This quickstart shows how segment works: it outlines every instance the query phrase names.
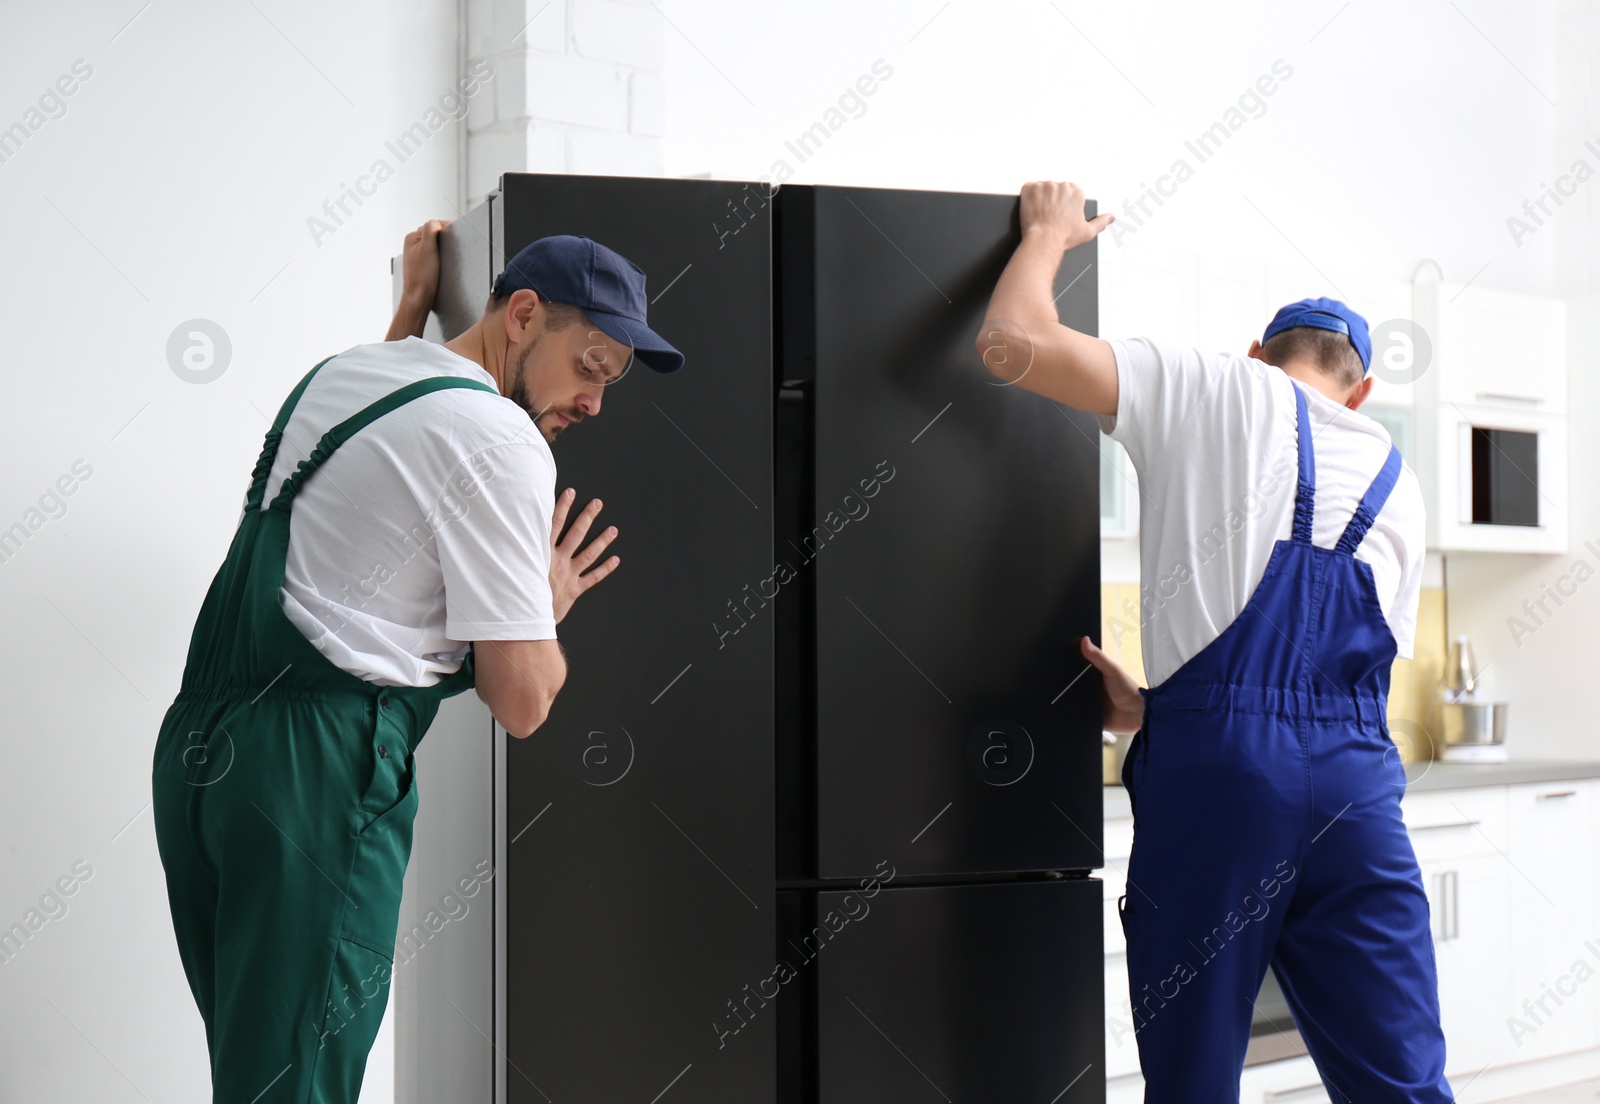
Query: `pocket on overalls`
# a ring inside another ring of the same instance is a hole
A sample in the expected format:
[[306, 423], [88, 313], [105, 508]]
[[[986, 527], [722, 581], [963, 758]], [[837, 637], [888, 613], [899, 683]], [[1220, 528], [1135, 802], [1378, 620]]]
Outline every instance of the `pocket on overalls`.
[[376, 714], [365, 748], [367, 780], [359, 801], [367, 828], [397, 808], [409, 795], [414, 782], [414, 764], [405, 732], [391, 716], [391, 710], [383, 706], [381, 702], [373, 707]]
[[391, 957], [398, 925], [404, 877], [412, 847], [414, 823], [419, 795], [411, 779], [411, 763], [407, 758], [405, 792], [386, 810], [369, 821], [355, 836], [353, 858], [347, 896], [352, 907], [345, 910], [340, 937]]
[[374, 779], [361, 803], [364, 815], [362, 827], [358, 829], [357, 836], [366, 836], [378, 830], [382, 824], [404, 817], [408, 809], [413, 816], [416, 802], [413, 760], [408, 756], [398, 764], [388, 764], [380, 761], [374, 772]]

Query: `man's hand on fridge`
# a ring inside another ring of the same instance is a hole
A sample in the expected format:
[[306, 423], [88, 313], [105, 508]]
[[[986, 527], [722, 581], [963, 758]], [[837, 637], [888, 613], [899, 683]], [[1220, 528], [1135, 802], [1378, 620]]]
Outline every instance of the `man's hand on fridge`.
[[402, 254], [402, 292], [400, 301], [385, 340], [399, 340], [409, 336], [421, 336], [436, 297], [440, 276], [438, 233], [450, 224], [449, 220], [432, 219], [405, 236]]
[[585, 546], [583, 542], [602, 505], [599, 499], [591, 500], [573, 521], [570, 530], [562, 537], [570, 508], [575, 501], [576, 491], [568, 487], [556, 500], [551, 529], [552, 549], [550, 581], [554, 604], [555, 619], [559, 624], [579, 596], [609, 575], [620, 564], [620, 557], [613, 555], [592, 570], [588, 570], [617, 535], [616, 526], [608, 527]]
[[1101, 672], [1103, 680], [1103, 729], [1118, 734], [1128, 734], [1136, 732], [1143, 726], [1144, 700], [1134, 679], [1086, 636], [1080, 640], [1082, 655]]
[[1036, 181], [1025, 184], [1020, 195], [1020, 226], [1023, 237], [1042, 236], [1064, 252], [1093, 239], [1115, 220], [1115, 216], [1105, 212], [1092, 219], [1085, 218], [1086, 197], [1081, 187], [1073, 182]]

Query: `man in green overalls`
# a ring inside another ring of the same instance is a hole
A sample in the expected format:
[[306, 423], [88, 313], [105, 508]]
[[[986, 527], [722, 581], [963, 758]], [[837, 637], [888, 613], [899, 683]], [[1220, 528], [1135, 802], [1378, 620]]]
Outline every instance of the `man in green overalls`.
[[[161, 726], [152, 762], [155, 824], [180, 956], [206, 1028], [216, 1104], [354, 1104], [385, 1007], [417, 797], [413, 753], [444, 698], [473, 687], [512, 736], [527, 737], [542, 723], [567, 671], [553, 628], [578, 596], [616, 567], [616, 556], [595, 567], [615, 528], [582, 545], [601, 503], [592, 501], [558, 543], [572, 500], [570, 488], [556, 503], [548, 443], [568, 424], [599, 412], [603, 389], [636, 358], [658, 371], [674, 371], [684, 358], [647, 326], [643, 271], [587, 237], [542, 238], [511, 258], [480, 321], [445, 347], [417, 338], [438, 284], [437, 221], [407, 237], [405, 295], [388, 342], [357, 347], [319, 363], [289, 394], [266, 437], [228, 555], [210, 586], [194, 629], [179, 692]], [[307, 456], [293, 442], [317, 441]], [[369, 564], [388, 568], [357, 579]]]

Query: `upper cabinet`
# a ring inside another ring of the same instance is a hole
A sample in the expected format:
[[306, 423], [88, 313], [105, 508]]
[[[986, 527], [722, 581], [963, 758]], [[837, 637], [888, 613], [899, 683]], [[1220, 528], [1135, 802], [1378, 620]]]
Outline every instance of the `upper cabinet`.
[[1567, 338], [1565, 301], [1441, 282], [1416, 285], [1412, 361], [1417, 438], [1414, 464], [1427, 500], [1429, 548], [1439, 550], [1562, 553], [1568, 550]]
[[1438, 402], [1495, 407], [1551, 414], [1567, 413], [1566, 303], [1560, 299], [1442, 283], [1419, 284], [1416, 289], [1416, 317], [1432, 347], [1431, 364], [1419, 367], [1418, 385], [1431, 374], [1433, 396]]

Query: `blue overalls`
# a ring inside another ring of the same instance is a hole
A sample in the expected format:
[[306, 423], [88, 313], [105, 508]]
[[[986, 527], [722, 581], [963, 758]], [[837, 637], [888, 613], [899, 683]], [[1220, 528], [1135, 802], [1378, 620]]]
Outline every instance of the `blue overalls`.
[[1120, 916], [1127, 939], [1130, 998], [1148, 1104], [1236, 1102], [1258, 988], [1270, 963], [1333, 1102], [1453, 1102], [1446, 1080], [1428, 902], [1399, 808], [1406, 777], [1385, 723], [1389, 673], [1397, 649], [1377, 598], [1370, 567], [1353, 555], [1395, 484], [1402, 462], [1393, 448], [1334, 549], [1312, 545], [1315, 475], [1305, 395], [1292, 384], [1297, 405], [1299, 472], [1291, 540], [1277, 541], [1260, 582], [1238, 619], [1162, 684], [1145, 692], [1144, 721], [1124, 763], [1123, 776], [1135, 812], [1135, 835]]

